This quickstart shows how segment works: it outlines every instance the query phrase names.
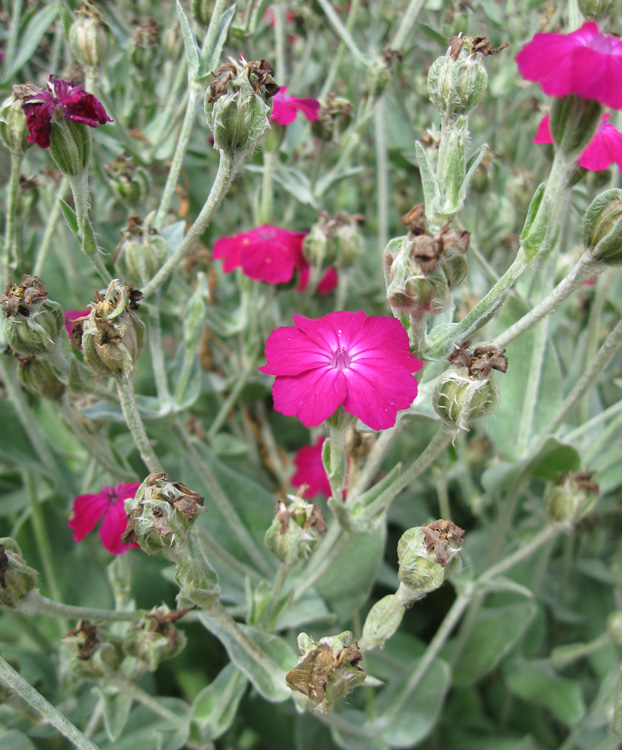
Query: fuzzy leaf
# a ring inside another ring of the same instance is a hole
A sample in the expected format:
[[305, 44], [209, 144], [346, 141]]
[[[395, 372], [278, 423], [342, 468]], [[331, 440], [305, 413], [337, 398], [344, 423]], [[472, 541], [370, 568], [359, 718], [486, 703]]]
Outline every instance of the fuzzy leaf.
[[532, 702], [546, 707], [562, 722], [567, 725], [573, 725], [581, 719], [586, 711], [579, 683], [559, 676], [548, 666], [541, 663], [532, 662], [512, 666], [505, 674], [505, 681], [508, 688], [511, 692], [526, 701]]
[[58, 14], [58, 5], [55, 3], [50, 3], [38, 13], [32, 17], [22, 35], [19, 43], [15, 52], [15, 57], [6, 72], [3, 83], [8, 82], [22, 67], [32, 56], [36, 50], [43, 36], [55, 20]]
[[195, 39], [188, 19], [179, 1], [177, 0], [176, 5], [177, 14], [181, 29], [188, 69], [189, 78], [195, 76], [199, 68], [199, 54]]
[[231, 725], [247, 686], [248, 682], [244, 675], [232, 664], [228, 664], [221, 671], [214, 680], [197, 695], [193, 701], [191, 713], [192, 718], [199, 726], [203, 740], [214, 740], [221, 736]]

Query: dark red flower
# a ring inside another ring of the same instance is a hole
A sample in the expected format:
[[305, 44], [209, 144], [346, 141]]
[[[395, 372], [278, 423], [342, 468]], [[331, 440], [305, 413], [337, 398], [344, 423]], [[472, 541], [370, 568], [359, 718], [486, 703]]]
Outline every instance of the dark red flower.
[[28, 89], [23, 99], [23, 107], [29, 132], [27, 142], [33, 142], [42, 148], [47, 149], [50, 145], [50, 138], [52, 121], [57, 111], [64, 117], [71, 121], [81, 123], [94, 128], [107, 122], [114, 122], [108, 116], [103, 106], [92, 94], [85, 92], [82, 86], [73, 83], [55, 79], [51, 74], [47, 86], [47, 91], [28, 84]]

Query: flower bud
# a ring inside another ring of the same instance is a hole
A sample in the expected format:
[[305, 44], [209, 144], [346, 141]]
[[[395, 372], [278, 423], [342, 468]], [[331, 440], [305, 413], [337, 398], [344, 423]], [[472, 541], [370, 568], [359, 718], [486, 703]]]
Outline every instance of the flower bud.
[[362, 658], [362, 654], [350, 631], [345, 631], [338, 635], [322, 638], [316, 643], [305, 633], [298, 635], [298, 644], [301, 654], [298, 665], [286, 675], [286, 681], [290, 689], [303, 693], [320, 713], [327, 713], [332, 710], [339, 699], [346, 696], [352, 689], [365, 681], [367, 673], [358, 665]]
[[70, 670], [75, 677], [85, 680], [95, 680], [115, 674], [119, 669], [124, 658], [121, 648], [121, 639], [106, 632], [105, 626], [96, 627], [87, 620], [80, 620], [75, 628], [71, 629], [63, 640], [70, 648]]
[[123, 650], [126, 655], [133, 657], [144, 663], [148, 670], [155, 671], [163, 660], [173, 657], [180, 653], [186, 645], [186, 637], [183, 631], [179, 631], [172, 623], [185, 615], [186, 611], [171, 611], [165, 604], [151, 610], [141, 622], [130, 630], [123, 640]]
[[149, 193], [151, 181], [149, 174], [143, 167], [137, 166], [129, 154], [123, 153], [114, 160], [111, 165], [106, 165], [104, 169], [111, 187], [115, 195], [120, 202], [131, 207], [144, 203]]
[[155, 64], [160, 53], [160, 38], [162, 30], [160, 26], [153, 18], [150, 17], [141, 23], [135, 23], [136, 30], [132, 36], [130, 56], [132, 62], [136, 69], [142, 73], [147, 73], [154, 68]]
[[110, 29], [108, 25], [102, 18], [96, 7], [90, 2], [83, 2], [76, 10], [76, 19], [69, 30], [69, 38], [70, 46], [74, 56], [80, 65], [89, 68], [97, 68], [102, 64], [106, 56], [110, 34]]
[[91, 157], [92, 147], [91, 129], [82, 123], [72, 121], [64, 117], [53, 118], [51, 125], [49, 153], [60, 171], [68, 178], [82, 177], [87, 172]]
[[7, 285], [4, 295], [0, 295], [0, 301], [5, 317], [4, 325], [6, 340], [12, 351], [22, 355], [45, 355], [53, 350], [64, 327], [63, 308], [57, 303], [49, 300], [47, 292], [38, 278], [24, 275], [20, 284]]
[[163, 265], [169, 254], [167, 242], [151, 225], [145, 224], [136, 216], [131, 216], [129, 220], [128, 227], [122, 230], [123, 239], [119, 246], [115, 262], [115, 269], [122, 278], [133, 284], [142, 285], [147, 283]]
[[612, 639], [618, 646], [622, 645], [622, 611], [614, 611], [608, 617], [606, 623], [607, 632]]
[[65, 384], [60, 380], [54, 367], [47, 360], [34, 356], [18, 356], [19, 363], [18, 378], [21, 385], [34, 395], [54, 401], [58, 401], [61, 397], [65, 389]]
[[18, 544], [13, 538], [0, 538], [0, 606], [12, 609], [16, 608], [21, 600], [26, 596], [28, 592], [36, 588], [38, 581], [38, 572], [27, 565]]
[[324, 223], [321, 215], [316, 223], [311, 228], [304, 238], [302, 247], [304, 256], [312, 265], [320, 268], [326, 263], [333, 263], [335, 254], [334, 245], [330, 236], [325, 230]]
[[372, 62], [367, 69], [366, 80], [366, 87], [369, 98], [378, 99], [385, 91], [391, 79], [393, 68], [397, 62], [401, 61], [402, 57], [401, 53], [392, 49], [387, 45], [383, 50], [381, 56]]
[[83, 323], [82, 346], [85, 363], [97, 374], [117, 377], [129, 375], [132, 371], [136, 360], [143, 350], [145, 343], [145, 327], [134, 311], [138, 309], [138, 302], [143, 293], [116, 279], [110, 283], [104, 297], [97, 292], [89, 316]]
[[287, 496], [286, 500], [280, 499], [276, 503], [275, 517], [265, 536], [265, 543], [270, 552], [282, 563], [288, 566], [293, 566], [299, 561], [306, 558], [318, 547], [322, 535], [327, 528], [322, 516], [321, 510], [312, 504], [297, 496]]
[[26, 123], [26, 118], [24, 113], [21, 99], [12, 94], [0, 104], [0, 139], [7, 149], [16, 157], [21, 157], [30, 145], [26, 140], [29, 132]]
[[485, 93], [487, 86], [487, 73], [476, 52], [471, 46], [467, 38], [453, 37], [450, 41], [450, 46], [445, 56], [437, 58], [430, 68], [428, 75], [428, 92], [432, 102], [444, 120], [449, 121], [468, 113], [475, 108]]
[[403, 618], [405, 606], [395, 594], [391, 594], [384, 597], [374, 604], [366, 618], [361, 639], [361, 647], [364, 652], [383, 645], [397, 630]]
[[433, 405], [436, 412], [449, 427], [468, 431], [470, 422], [487, 417], [496, 407], [499, 397], [498, 389], [490, 374], [493, 369], [504, 373], [507, 369], [507, 359], [504, 355], [505, 349], [501, 350], [493, 346], [484, 346], [476, 348], [471, 355], [467, 347], [469, 342], [463, 342], [449, 358], [450, 366], [439, 378], [433, 396]]
[[461, 547], [464, 531], [450, 521], [439, 520], [432, 523], [409, 529], [400, 538], [397, 549], [399, 562], [398, 577], [401, 584], [396, 594], [399, 601], [406, 607], [441, 586], [447, 577], [461, 568], [461, 562], [458, 553]]
[[264, 60], [251, 62], [230, 60], [215, 71], [216, 80], [210, 84], [205, 100], [205, 112], [208, 124], [214, 136], [214, 147], [234, 158], [252, 153], [261, 138], [270, 126], [268, 115], [270, 109], [265, 100], [275, 95], [280, 87], [274, 82], [272, 66]]
[[599, 484], [591, 479], [595, 472], [584, 469], [578, 473], [568, 472], [563, 473], [545, 498], [545, 505], [548, 516], [551, 520], [573, 525], [590, 512], [597, 500], [599, 493]]
[[592, 20], [603, 23], [607, 21], [619, 8], [619, 0], [578, 0], [579, 9], [586, 20]]
[[200, 25], [207, 27], [210, 23], [214, 6], [214, 0], [192, 0], [191, 5], [191, 11], [193, 19]]
[[345, 98], [337, 97], [331, 92], [323, 103], [321, 101], [321, 106], [318, 112], [319, 118], [311, 124], [311, 130], [314, 137], [326, 142], [337, 142], [340, 134], [350, 123], [352, 118], [352, 104]]
[[170, 482], [167, 474], [160, 472], [153, 472], [141, 484], [134, 497], [125, 500], [125, 510], [128, 517], [128, 524], [122, 539], [123, 544], [138, 543], [143, 551], [152, 556], [161, 551], [170, 559], [175, 557], [175, 552], [186, 546], [186, 535], [202, 508], [205, 499], [178, 482]]
[[622, 264], [622, 190], [616, 189], [610, 189], [597, 196], [588, 208], [583, 220], [582, 234], [584, 246], [591, 252], [593, 260], [615, 266]]

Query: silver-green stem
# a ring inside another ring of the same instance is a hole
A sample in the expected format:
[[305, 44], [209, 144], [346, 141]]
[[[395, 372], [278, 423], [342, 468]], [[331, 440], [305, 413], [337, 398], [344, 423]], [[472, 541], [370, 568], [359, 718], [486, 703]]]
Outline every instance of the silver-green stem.
[[116, 677], [110, 680], [110, 684], [118, 688], [119, 690], [140, 703], [154, 713], [158, 715], [180, 730], [185, 730], [188, 726], [187, 722], [182, 719], [175, 713], [164, 706], [153, 697], [133, 682], [124, 677]]
[[546, 351], [548, 343], [548, 319], [545, 319], [535, 330], [533, 336], [532, 350], [529, 371], [530, 376], [527, 381], [519, 419], [516, 440], [518, 455], [523, 456], [528, 448], [532, 431], [543, 373]]
[[[341, 40], [337, 53], [333, 56], [330, 67], [319, 96], [319, 101], [324, 101], [332, 89], [347, 45]], [[360, 0], [355, 0], [351, 3], [345, 27], [347, 31], [351, 34], [353, 28], [356, 15], [358, 11]]]
[[53, 240], [56, 236], [56, 225], [61, 215], [61, 200], [67, 188], [66, 180], [62, 178], [54, 198], [53, 203], [49, 211], [46, 223], [44, 234], [38, 250], [33, 271], [33, 276], [40, 276], [42, 272], [46, 260]]
[[40, 715], [70, 741], [80, 750], [99, 750], [98, 746], [93, 743], [88, 739], [61, 713], [53, 706], [33, 687], [0, 656], [0, 680], [31, 706]]
[[190, 81], [188, 97], [185, 114], [171, 166], [167, 176], [160, 203], [154, 218], [153, 225], [159, 231], [162, 227], [176, 188], [182, 166], [198, 111], [197, 105], [202, 93], [202, 86], [195, 81]]
[[106, 285], [113, 279], [105, 267], [102, 259], [98, 252], [92, 253], [86, 249], [84, 244], [86, 235], [82, 228], [85, 223], [91, 225], [91, 230], [94, 234], [89, 216], [89, 206], [90, 190], [88, 180], [88, 174], [85, 170], [80, 176], [67, 178], [72, 192], [74, 203], [78, 229], [82, 244], [82, 248], [100, 277]]
[[143, 461], [149, 470], [149, 472], [162, 472], [163, 469], [150, 443], [141, 418], [136, 405], [135, 400], [133, 385], [129, 376], [120, 376], [116, 382], [121, 408], [127, 425], [131, 433]]
[[159, 299], [160, 295], [157, 293], [152, 305], [148, 305], [148, 319], [147, 323], [148, 331], [148, 339], [151, 357], [152, 367], [158, 397], [159, 401], [162, 406], [171, 402], [171, 395], [169, 389], [163, 350], [161, 329]]
[[523, 560], [529, 557], [538, 549], [542, 546], [558, 536], [563, 530], [563, 526], [555, 524], [551, 524], [546, 526], [537, 534], [533, 537], [531, 541], [517, 549], [514, 553], [503, 559], [483, 573], [474, 583], [474, 590], [477, 590], [479, 584], [500, 575], [510, 569]]
[[260, 576], [257, 571], [241, 562], [224, 548], [202, 527], [198, 524], [194, 524], [193, 533], [200, 535], [202, 544], [205, 548], [210, 559], [214, 559], [217, 570], [219, 568], [218, 561], [243, 579], [249, 577], [256, 580], [260, 580]]
[[10, 279], [11, 274], [18, 267], [15, 217], [19, 184], [20, 172], [22, 156], [11, 153], [11, 166], [9, 183], [7, 189], [7, 206], [5, 222], [5, 232], [2, 262], [2, 289]]
[[223, 402], [207, 433], [208, 440], [212, 440], [218, 432], [223, 424], [227, 419], [237, 399], [248, 380], [251, 374], [255, 371], [256, 365], [256, 357], [251, 354], [226, 398]]
[[286, 66], [285, 41], [284, 8], [282, 2], [275, 2], [272, 7], [274, 16], [274, 27], [275, 49], [276, 58], [275, 75], [277, 81], [288, 81]]
[[528, 329], [553, 311], [574, 291], [582, 286], [586, 280], [601, 273], [605, 266], [592, 260], [590, 254], [585, 252], [570, 272], [551, 292], [526, 314], [495, 339], [494, 344], [499, 347], [505, 347]]
[[404, 47], [411, 33], [413, 27], [424, 4], [425, 0], [411, 0], [404, 14], [397, 31], [390, 45], [390, 49], [399, 51]]
[[599, 349], [596, 355], [585, 372], [565, 399], [549, 425], [548, 431], [552, 435], [577, 405], [591, 386], [595, 384], [598, 378], [622, 344], [622, 321], [619, 321]]
[[373, 480], [380, 468], [382, 462], [398, 436], [404, 423], [403, 417], [395, 426], [382, 432], [366, 461], [363, 467], [357, 475], [354, 485], [348, 489], [348, 493], [346, 502], [348, 506], [351, 506], [355, 499], [365, 491]]
[[335, 33], [342, 41], [351, 52], [356, 61], [365, 65], [367, 63], [366, 56], [359, 48], [348, 30], [343, 24], [329, 0], [317, 0], [329, 23]]
[[207, 227], [214, 213], [227, 193], [232, 182], [243, 162], [243, 156], [233, 159], [221, 150], [218, 171], [208, 197], [200, 213], [182, 242], [149, 282], [143, 288], [143, 298], [147, 299], [164, 283], [193, 247]]
[[270, 151], [265, 151], [263, 157], [263, 169], [261, 193], [261, 203], [259, 211], [258, 224], [269, 224], [272, 218], [274, 194], [273, 193], [273, 176], [274, 160], [278, 157], [277, 153]]
[[280, 562], [277, 569], [272, 587], [262, 620], [263, 624], [272, 630], [274, 624], [275, 611], [278, 607], [279, 602], [284, 585], [291, 570], [291, 567]]
[[389, 239], [389, 192], [390, 188], [386, 125], [385, 119], [386, 111], [383, 105], [385, 100], [381, 98], [376, 105], [374, 114], [375, 130], [377, 205], [377, 240], [379, 252], [381, 255]]
[[120, 611], [90, 608], [68, 605], [52, 600], [40, 594], [39, 590], [33, 589], [19, 602], [18, 611], [26, 615], [37, 615], [59, 619], [86, 619], [96, 621], [137, 621], [145, 614], [143, 610], [129, 611]]
[[575, 429], [564, 435], [564, 442], [572, 442], [577, 440], [600, 424], [607, 421], [622, 412], [622, 399], [616, 403], [609, 407]]

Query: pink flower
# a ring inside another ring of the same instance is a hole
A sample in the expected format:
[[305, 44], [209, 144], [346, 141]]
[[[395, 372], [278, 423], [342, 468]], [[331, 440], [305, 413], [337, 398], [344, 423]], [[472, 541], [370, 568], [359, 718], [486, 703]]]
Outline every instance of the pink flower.
[[306, 494], [307, 499], [311, 499], [320, 493], [324, 494], [327, 498], [332, 495], [330, 485], [322, 460], [322, 446], [325, 440], [325, 437], [319, 437], [313, 445], [305, 446], [298, 451], [294, 459], [294, 464], [297, 470], [292, 477], [291, 482], [294, 487], [299, 487], [303, 485], [308, 485], [308, 490]]
[[90, 309], [78, 311], [79, 310], [64, 310], [64, 321], [65, 327], [70, 338], [73, 326], [76, 321], [87, 317], [91, 313]]
[[28, 83], [28, 90], [24, 97], [23, 108], [29, 133], [26, 141], [33, 142], [45, 149], [49, 147], [52, 121], [57, 111], [64, 117], [69, 120], [87, 125], [94, 128], [107, 122], [114, 122], [108, 116], [102, 104], [91, 94], [85, 92], [82, 86], [60, 80], [55, 80], [54, 76], [50, 75], [47, 86], [48, 90], [40, 89]]
[[250, 278], [272, 284], [284, 283], [290, 281], [295, 269], [302, 269], [306, 263], [302, 250], [302, 243], [307, 232], [296, 232], [268, 225], [264, 225], [245, 233], [241, 233], [228, 237], [221, 238], [214, 243], [212, 256], [216, 259], [224, 258], [223, 270], [226, 274], [241, 266], [244, 274]]
[[[607, 120], [612, 116], [608, 114], [603, 114], [601, 122], [592, 140], [579, 157], [579, 166], [591, 171], [598, 171], [606, 169], [614, 162], [622, 174], [622, 134], [612, 125]], [[534, 143], [554, 143], [550, 130], [549, 123], [550, 116], [546, 115], [540, 122], [536, 135], [533, 140]]]
[[265, 346], [266, 364], [258, 370], [276, 376], [273, 388], [274, 408], [287, 416], [296, 416], [308, 427], [320, 424], [329, 417], [342, 405], [347, 413], [353, 414], [374, 430], [387, 429], [395, 424], [397, 410], [409, 407], [417, 394], [417, 382], [412, 374], [424, 365], [409, 352], [409, 337], [398, 319], [385, 317], [367, 317], [363, 311], [353, 312], [335, 312], [318, 319], [311, 319], [297, 315], [293, 316], [294, 326], [278, 328], [271, 333]]
[[515, 58], [521, 75], [527, 80], [540, 83], [543, 91], [548, 95], [559, 98], [574, 94], [582, 98], [595, 100], [614, 109], [622, 109], [622, 39], [601, 34], [596, 23], [591, 21], [583, 24], [581, 28], [569, 34], [545, 33], [536, 34], [532, 41], [526, 44]]
[[273, 108], [270, 119], [280, 125], [287, 125], [292, 123], [296, 119], [298, 111], [302, 112], [309, 122], [312, 122], [319, 119], [318, 111], [320, 107], [320, 103], [316, 99], [310, 98], [299, 98], [286, 95], [287, 87], [283, 86], [273, 98]]
[[95, 527], [99, 520], [103, 518], [99, 531], [104, 548], [112, 554], [121, 554], [125, 552], [131, 547], [138, 548], [137, 544], [125, 545], [121, 544], [121, 537], [127, 526], [127, 517], [124, 507], [124, 500], [133, 497], [141, 483], [131, 483], [102, 488], [98, 494], [85, 494], [77, 497], [74, 501], [68, 524], [73, 533], [73, 539], [77, 542], [82, 541]]
[[[315, 290], [321, 295], [326, 295], [338, 286], [338, 274], [335, 267], [331, 266], [326, 269]], [[303, 264], [300, 268], [298, 291], [304, 291], [307, 287], [310, 275], [310, 265], [307, 260], [303, 258]]]

